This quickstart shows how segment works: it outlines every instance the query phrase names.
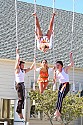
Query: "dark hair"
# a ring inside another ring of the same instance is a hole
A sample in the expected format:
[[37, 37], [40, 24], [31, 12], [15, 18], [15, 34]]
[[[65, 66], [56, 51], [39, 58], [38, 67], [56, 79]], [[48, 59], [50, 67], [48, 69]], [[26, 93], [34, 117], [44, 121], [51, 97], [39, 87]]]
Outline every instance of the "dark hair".
[[43, 59], [41, 62], [41, 64], [44, 60], [47, 64], [48, 63], [47, 60]]
[[44, 48], [49, 48], [46, 44]]
[[61, 61], [57, 61], [56, 64], [59, 63], [63, 68], [63, 62]]
[[26, 63], [24, 61], [20, 61], [19, 65], [20, 67], [20, 65]]

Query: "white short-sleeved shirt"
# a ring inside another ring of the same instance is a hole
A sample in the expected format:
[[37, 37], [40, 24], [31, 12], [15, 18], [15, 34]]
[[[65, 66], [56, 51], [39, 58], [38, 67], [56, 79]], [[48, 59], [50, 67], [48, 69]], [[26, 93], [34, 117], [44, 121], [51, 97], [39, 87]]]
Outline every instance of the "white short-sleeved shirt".
[[15, 74], [15, 81], [18, 83], [24, 82], [25, 71], [23, 69], [23, 72], [20, 68], [20, 72], [17, 74]]
[[63, 67], [62, 72], [59, 72], [57, 69], [56, 73], [56, 77], [59, 81], [59, 83], [62, 83], [69, 82], [69, 75], [66, 73], [65, 72]]

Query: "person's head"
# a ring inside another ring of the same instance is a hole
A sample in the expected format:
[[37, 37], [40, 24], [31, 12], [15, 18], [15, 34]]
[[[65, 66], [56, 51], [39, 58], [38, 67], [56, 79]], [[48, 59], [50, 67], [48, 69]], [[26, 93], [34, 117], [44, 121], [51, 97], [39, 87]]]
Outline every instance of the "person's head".
[[20, 69], [24, 69], [24, 66], [25, 62], [24, 61], [20, 61], [19, 65], [20, 67]]
[[41, 49], [43, 52], [47, 52], [46, 51], [49, 47], [47, 45], [43, 44], [41, 45]]
[[58, 70], [62, 70], [63, 66], [63, 62], [61, 61], [57, 61], [56, 63], [56, 67]]
[[48, 67], [48, 63], [47, 60], [43, 59], [41, 62], [41, 66], [44, 67]]

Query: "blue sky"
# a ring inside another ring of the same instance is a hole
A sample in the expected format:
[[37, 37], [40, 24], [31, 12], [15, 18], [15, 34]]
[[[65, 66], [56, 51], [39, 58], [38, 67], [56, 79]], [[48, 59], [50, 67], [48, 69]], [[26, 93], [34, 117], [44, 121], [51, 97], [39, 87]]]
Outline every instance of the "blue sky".
[[[72, 11], [72, 1], [74, 0], [55, 0], [55, 8], [60, 9], [71, 11]], [[83, 15], [83, 0], [75, 0], [75, 12], [82, 13]], [[52, 7], [52, 0], [36, 0], [36, 2], [37, 4], [47, 6]], [[30, 3], [34, 3], [34, 0], [18, 0], [21, 1]]]

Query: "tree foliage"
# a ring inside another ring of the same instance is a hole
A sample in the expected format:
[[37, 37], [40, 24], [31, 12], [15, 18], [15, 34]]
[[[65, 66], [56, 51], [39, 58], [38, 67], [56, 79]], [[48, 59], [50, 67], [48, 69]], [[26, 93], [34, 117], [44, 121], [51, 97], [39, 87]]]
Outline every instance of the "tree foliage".
[[79, 94], [76, 94], [72, 95], [67, 95], [63, 102], [62, 115], [62, 119], [65, 124], [68, 125], [69, 123], [77, 118], [80, 118], [78, 117], [83, 116], [83, 111], [82, 113], [83, 107], [83, 97], [79, 97]]
[[[30, 96], [32, 101], [35, 100], [36, 104], [35, 107], [36, 105], [36, 111], [43, 111], [45, 115], [49, 118], [51, 125], [53, 125], [53, 116], [55, 111], [57, 99], [57, 95], [58, 95], [57, 91], [53, 92], [52, 90], [45, 90], [44, 94], [40, 94], [38, 90], [36, 91], [34, 91], [30, 92]], [[69, 123], [77, 118], [82, 115], [83, 117], [83, 111], [82, 113], [83, 105], [83, 98], [81, 97], [79, 98], [78, 94], [76, 95], [67, 95], [63, 102], [62, 115], [62, 120], [65, 125], [68, 125]]]

